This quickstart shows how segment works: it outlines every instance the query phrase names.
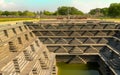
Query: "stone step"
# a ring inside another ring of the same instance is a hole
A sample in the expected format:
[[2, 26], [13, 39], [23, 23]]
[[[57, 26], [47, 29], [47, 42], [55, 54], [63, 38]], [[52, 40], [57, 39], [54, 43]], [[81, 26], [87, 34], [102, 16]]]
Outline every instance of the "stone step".
[[0, 62], [10, 56], [8, 55], [10, 54], [8, 50], [2, 49], [4, 50], [0, 50]]

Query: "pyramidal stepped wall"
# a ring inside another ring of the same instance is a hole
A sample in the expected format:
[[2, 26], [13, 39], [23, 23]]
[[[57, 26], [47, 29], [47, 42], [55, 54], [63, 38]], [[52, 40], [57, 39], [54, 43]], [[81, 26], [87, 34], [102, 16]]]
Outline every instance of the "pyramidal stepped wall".
[[55, 66], [55, 55], [51, 52], [49, 52], [45, 45], [44, 46], [37, 37], [33, 34], [32, 30], [29, 29], [25, 24], [21, 23], [18, 23], [14, 25], [1, 25], [0, 28], [0, 75], [50, 75], [52, 74], [52, 70]]

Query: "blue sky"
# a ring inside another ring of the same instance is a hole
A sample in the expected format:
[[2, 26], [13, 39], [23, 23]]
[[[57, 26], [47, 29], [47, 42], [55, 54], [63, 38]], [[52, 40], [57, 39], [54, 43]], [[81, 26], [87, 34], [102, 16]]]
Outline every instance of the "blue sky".
[[16, 10], [14, 11], [21, 10], [25, 10], [36, 11], [45, 10], [54, 11], [60, 6], [73, 6], [84, 12], [89, 12], [90, 9], [97, 8], [110, 7], [108, 6], [112, 3], [120, 3], [120, 0], [0, 0], [0, 10], [9, 10], [13, 11]]

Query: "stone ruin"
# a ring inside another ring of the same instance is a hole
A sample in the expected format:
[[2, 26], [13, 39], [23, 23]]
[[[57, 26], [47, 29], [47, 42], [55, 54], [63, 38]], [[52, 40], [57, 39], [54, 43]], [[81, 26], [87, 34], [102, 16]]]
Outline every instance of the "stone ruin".
[[[53, 53], [48, 51], [47, 47], [41, 42], [40, 41], [29, 28], [28, 26], [22, 23], [18, 23], [14, 25], [1, 25], [0, 28], [0, 75], [50, 75], [52, 74], [52, 70], [55, 66], [55, 55]], [[54, 72], [53, 74], [55, 75]]]
[[120, 23], [101, 21], [84, 21], [84, 22], [73, 20], [66, 21], [60, 20], [52, 20], [50, 21], [41, 21], [36, 23], [30, 22], [18, 23], [14, 25], [1, 25], [0, 28], [0, 57], [0, 75], [57, 75], [57, 71], [56, 62], [77, 63], [83, 63], [96, 62], [100, 65], [99, 69], [103, 75], [120, 75]]

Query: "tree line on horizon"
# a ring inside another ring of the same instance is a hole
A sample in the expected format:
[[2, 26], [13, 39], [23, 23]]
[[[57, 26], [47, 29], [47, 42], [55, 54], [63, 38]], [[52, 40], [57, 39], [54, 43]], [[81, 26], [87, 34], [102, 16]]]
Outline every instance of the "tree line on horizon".
[[27, 11], [0, 11], [0, 16], [24, 16], [31, 17], [35, 16], [36, 13], [34, 12], [29, 11], [25, 10]]
[[105, 17], [116, 18], [120, 18], [120, 3], [113, 3], [111, 4], [109, 5], [111, 6], [104, 8], [97, 8], [90, 10], [91, 11], [87, 14], [94, 15], [98, 15], [100, 17]]
[[69, 15], [67, 14], [72, 15], [83, 15], [84, 13], [83, 12], [79, 10], [74, 7], [71, 7], [64, 6], [60, 7], [56, 10], [58, 11], [52, 12], [46, 10], [38, 12], [39, 11], [35, 12], [32, 12], [27, 10], [25, 11], [0, 11], [0, 16], [24, 16], [33, 17], [37, 15], [49, 15], [47, 16], [54, 15]]
[[111, 6], [104, 8], [98, 8], [92, 9], [87, 13], [81, 12], [83, 11], [76, 9], [78, 8], [73, 7], [63, 6], [59, 7], [55, 12], [51, 12], [46, 10], [38, 12], [39, 11], [35, 12], [27, 11], [28, 10], [24, 11], [0, 11], [0, 16], [19, 16], [17, 17], [21, 16], [34, 17], [37, 15], [45, 15], [49, 16], [53, 15], [57, 16], [55, 15], [86, 15], [86, 14], [91, 16], [102, 17], [106, 17], [119, 18], [120, 16], [120, 3], [113, 3], [111, 4], [109, 5]]

